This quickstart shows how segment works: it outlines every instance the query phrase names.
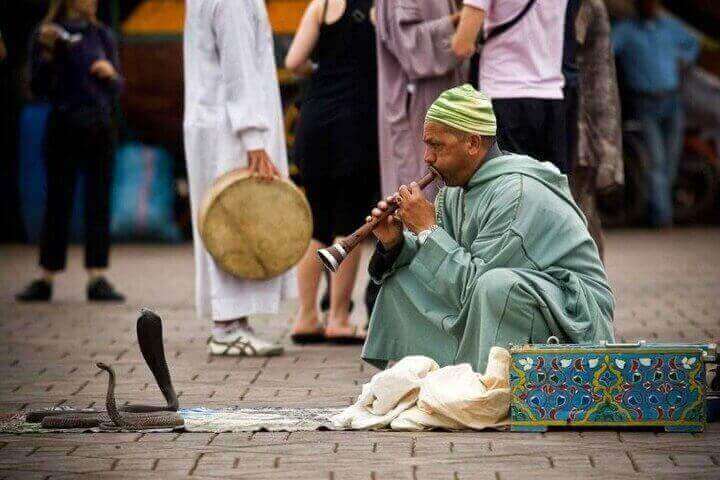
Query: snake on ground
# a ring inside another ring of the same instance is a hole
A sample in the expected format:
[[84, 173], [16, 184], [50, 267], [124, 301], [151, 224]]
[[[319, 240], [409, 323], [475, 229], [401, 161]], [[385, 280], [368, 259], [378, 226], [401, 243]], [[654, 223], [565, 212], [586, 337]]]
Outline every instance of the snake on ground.
[[105, 412], [90, 409], [46, 410], [31, 411], [26, 416], [26, 421], [33, 423], [41, 423], [42, 428], [51, 429], [94, 428], [98, 427], [130, 429], [169, 428], [183, 425], [182, 417], [176, 413], [179, 407], [178, 398], [172, 383], [164, 352], [161, 318], [152, 311], [143, 309], [137, 321], [137, 337], [140, 350], [166, 401], [166, 406], [160, 406], [133, 404], [117, 407], [114, 396], [114, 391], [116, 379], [114, 370], [109, 366], [101, 363], [95, 364], [110, 374]]
[[112, 422], [106, 422], [100, 419], [100, 426], [105, 429], [117, 428], [128, 430], [137, 430], [161, 428], [172, 428], [184, 425], [184, 419], [176, 412], [170, 411], [130, 412], [120, 412], [117, 407], [114, 393], [115, 389], [116, 379], [114, 369], [110, 366], [103, 363], [96, 363], [97, 367], [108, 372], [109, 376], [108, 383], [108, 388], [106, 396], [106, 406], [107, 414]]

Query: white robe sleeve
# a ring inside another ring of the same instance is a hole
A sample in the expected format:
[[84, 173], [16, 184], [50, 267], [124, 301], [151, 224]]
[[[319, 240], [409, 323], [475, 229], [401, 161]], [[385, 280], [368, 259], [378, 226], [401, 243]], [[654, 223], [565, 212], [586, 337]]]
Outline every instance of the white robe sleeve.
[[266, 113], [267, 93], [264, 87], [265, 79], [261, 78], [260, 70], [257, 65], [257, 56], [255, 52], [258, 41], [258, 24], [252, 2], [232, 0], [217, 0], [213, 18], [213, 26], [215, 38], [226, 95], [226, 110], [233, 131], [240, 136], [247, 151], [267, 148], [266, 138], [269, 127]]

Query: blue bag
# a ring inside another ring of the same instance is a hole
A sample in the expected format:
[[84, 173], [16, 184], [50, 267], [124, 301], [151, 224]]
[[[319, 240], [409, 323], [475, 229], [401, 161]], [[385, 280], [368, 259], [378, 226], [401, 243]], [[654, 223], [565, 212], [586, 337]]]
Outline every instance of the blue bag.
[[[21, 214], [28, 242], [38, 244], [41, 234], [47, 196], [46, 163], [44, 147], [47, 126], [47, 121], [52, 107], [46, 103], [30, 103], [23, 108], [19, 121], [19, 173], [18, 177]], [[74, 195], [72, 217], [69, 232], [69, 238], [71, 242], [81, 242], [84, 234], [84, 173], [81, 169], [78, 176]]]
[[123, 240], [150, 240], [172, 242], [181, 241], [181, 234], [174, 220], [174, 195], [172, 167], [173, 160], [168, 152], [161, 148], [144, 145], [138, 142], [129, 142], [122, 145], [117, 151], [111, 196], [111, 234], [114, 239]]

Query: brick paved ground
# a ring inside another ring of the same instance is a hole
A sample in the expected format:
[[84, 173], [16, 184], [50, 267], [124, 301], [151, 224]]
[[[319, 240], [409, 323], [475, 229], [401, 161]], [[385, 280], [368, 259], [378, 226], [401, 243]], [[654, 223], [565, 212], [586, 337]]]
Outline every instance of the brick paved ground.
[[[193, 317], [191, 251], [189, 247], [125, 246], [115, 249], [113, 278], [129, 298], [127, 306], [93, 307], [83, 303], [83, 275], [79, 265], [82, 251], [73, 249], [69, 274], [59, 280], [53, 305], [19, 306], [12, 301], [13, 292], [32, 277], [35, 251], [25, 247], [0, 247], [0, 412], [64, 404], [94, 406], [103, 403], [104, 381], [92, 364], [101, 360], [115, 364], [121, 373], [118, 397], [130, 402], [161, 400], [134, 344], [134, 323], [139, 306], [151, 306], [165, 318], [167, 351], [182, 405], [218, 406], [239, 405], [346, 406], [375, 371], [358, 360], [358, 347], [292, 347], [287, 341], [289, 313], [274, 322], [259, 318], [260, 332], [283, 339], [288, 348], [286, 356], [270, 359], [209, 359], [203, 346], [209, 329]], [[202, 477], [267, 478], [457, 479], [570, 478], [720, 478], [720, 428], [712, 425], [708, 433], [695, 435], [605, 431], [555, 432], [546, 434], [482, 433], [422, 433], [313, 432], [236, 434], [125, 434], [0, 436], [0, 478], [149, 478]], [[617, 329], [622, 340], [702, 341], [720, 337], [720, 230], [696, 229], [660, 235], [643, 232], [615, 232], [609, 236], [608, 269], [618, 296]], [[355, 319], [362, 320], [362, 308]]]

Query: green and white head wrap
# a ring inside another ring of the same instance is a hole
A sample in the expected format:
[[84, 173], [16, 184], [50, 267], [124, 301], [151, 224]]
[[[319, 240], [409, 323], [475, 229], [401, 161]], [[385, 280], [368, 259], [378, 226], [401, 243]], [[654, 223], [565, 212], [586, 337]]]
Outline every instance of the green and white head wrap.
[[490, 99], [483, 93], [475, 90], [469, 83], [461, 86], [452, 88], [443, 92], [428, 109], [425, 120], [445, 125], [467, 133], [485, 136], [496, 136], [496, 119]]

